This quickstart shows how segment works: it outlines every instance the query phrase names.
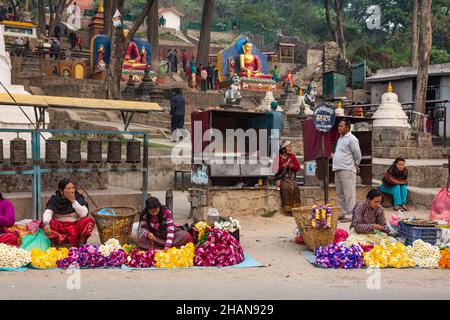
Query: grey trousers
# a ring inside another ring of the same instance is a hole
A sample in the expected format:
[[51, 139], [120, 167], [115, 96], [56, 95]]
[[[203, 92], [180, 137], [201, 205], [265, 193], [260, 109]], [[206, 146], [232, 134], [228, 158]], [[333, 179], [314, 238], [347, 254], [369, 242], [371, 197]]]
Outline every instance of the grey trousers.
[[340, 211], [340, 217], [343, 217], [347, 215], [351, 215], [354, 207], [356, 203], [356, 172], [344, 170], [335, 171], [335, 181], [337, 197], [341, 208]]

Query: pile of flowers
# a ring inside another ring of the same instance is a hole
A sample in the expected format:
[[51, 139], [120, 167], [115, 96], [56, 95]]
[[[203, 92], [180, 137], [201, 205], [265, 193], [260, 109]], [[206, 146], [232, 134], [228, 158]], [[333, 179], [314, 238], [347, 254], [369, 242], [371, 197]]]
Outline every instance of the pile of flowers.
[[381, 241], [380, 245], [375, 245], [372, 250], [364, 253], [364, 261], [365, 265], [369, 267], [382, 268], [390, 267], [397, 268], [401, 268], [414, 267], [416, 264], [415, 260], [411, 258], [410, 254], [407, 252], [407, 248], [404, 244], [398, 243], [389, 244], [385, 241]]
[[104, 244], [99, 247], [99, 251], [103, 256], [107, 257], [112, 253], [119, 250], [122, 250], [122, 247], [117, 239], [111, 238], [113, 239], [110, 239]]
[[198, 230], [197, 242], [203, 241], [204, 242], [206, 234], [206, 232], [209, 227], [207, 223], [202, 221], [200, 221], [194, 225], [194, 228], [197, 232]]
[[194, 260], [194, 244], [190, 242], [184, 246], [179, 249], [174, 247], [166, 251], [167, 252], [161, 251], [157, 251], [155, 255], [155, 266], [159, 268], [175, 268], [192, 267]]
[[238, 220], [231, 217], [228, 218], [220, 217], [218, 222], [215, 222], [214, 227], [218, 229], [226, 231], [232, 233], [236, 231], [241, 229], [241, 227]]
[[441, 250], [440, 255], [441, 253], [441, 256], [438, 264], [440, 268], [450, 268], [450, 249], [443, 249], [445, 250]]
[[96, 245], [87, 244], [79, 248], [73, 247], [70, 249], [67, 257], [61, 260], [56, 261], [59, 268], [66, 269], [70, 267], [77, 268], [98, 268], [108, 266], [107, 258], [102, 255], [98, 250], [98, 246]]
[[0, 268], [13, 268], [17, 269], [27, 265], [31, 262], [30, 252], [13, 246], [5, 245], [7, 244], [0, 243]]
[[363, 252], [362, 248], [358, 245], [347, 246], [343, 243], [339, 243], [337, 244], [332, 244], [325, 246], [321, 246], [316, 248], [315, 252], [316, 258], [315, 263], [320, 266], [326, 268], [333, 268], [337, 269], [339, 268], [348, 269], [361, 268], [363, 265]]
[[311, 222], [311, 226], [318, 229], [321, 227], [324, 229], [330, 228], [331, 226], [332, 209], [331, 206], [327, 205], [326, 206], [322, 206], [318, 207], [317, 206], [313, 206]]
[[408, 254], [414, 259], [417, 265], [421, 268], [438, 268], [439, 261], [441, 257], [439, 247], [434, 246], [419, 239], [413, 242], [413, 245], [408, 247], [407, 250]]
[[128, 256], [134, 249], [138, 249], [140, 248], [136, 245], [125, 244], [123, 247], [123, 249]]
[[137, 249], [133, 249], [127, 257], [125, 263], [126, 266], [136, 268], [149, 268], [155, 265], [155, 258], [156, 250], [149, 250], [145, 251]]
[[42, 269], [57, 268], [57, 261], [65, 258], [68, 256], [69, 250], [66, 248], [62, 248], [58, 249], [51, 247], [47, 251], [43, 251], [38, 249], [31, 249], [31, 263], [34, 267]]
[[197, 246], [195, 250], [194, 264], [197, 266], [218, 266], [220, 267], [229, 266], [241, 263], [244, 259], [244, 253], [242, 248], [238, 241], [226, 231], [214, 228], [210, 230], [205, 242], [202, 244]]

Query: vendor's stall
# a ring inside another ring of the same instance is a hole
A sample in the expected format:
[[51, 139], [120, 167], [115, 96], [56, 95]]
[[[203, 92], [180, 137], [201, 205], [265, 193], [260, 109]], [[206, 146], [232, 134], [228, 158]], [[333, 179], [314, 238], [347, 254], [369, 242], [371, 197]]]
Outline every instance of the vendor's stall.
[[[273, 175], [271, 168], [269, 133], [272, 126], [272, 120], [270, 114], [263, 113], [215, 110], [210, 110], [199, 112], [193, 112], [191, 116], [192, 130], [192, 187], [190, 191], [191, 213], [195, 220], [204, 220], [208, 207], [216, 207], [222, 215], [230, 211], [252, 214], [265, 212], [279, 209], [277, 188], [269, 187], [269, 176]], [[233, 190], [237, 191], [235, 199], [230, 194]]]

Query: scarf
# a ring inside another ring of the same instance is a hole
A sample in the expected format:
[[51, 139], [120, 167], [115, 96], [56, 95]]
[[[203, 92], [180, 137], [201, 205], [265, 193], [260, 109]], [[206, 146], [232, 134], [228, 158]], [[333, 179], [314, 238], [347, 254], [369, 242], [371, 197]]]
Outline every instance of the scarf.
[[[61, 194], [60, 190], [58, 190], [55, 194], [51, 196], [51, 197], [47, 203], [46, 208], [51, 210], [56, 214], [62, 215], [69, 214], [70, 214], [76, 211], [73, 207], [71, 202]], [[80, 193], [76, 192], [75, 193], [75, 198], [78, 203], [83, 206], [86, 206], [88, 209], [88, 204], [85, 199]]]
[[396, 166], [395, 164], [392, 164], [387, 171], [382, 180], [383, 184], [388, 187], [396, 185], [401, 185], [408, 184], [408, 179], [407, 181], [408, 173], [407, 168], [404, 169], [404, 171], [399, 171]]

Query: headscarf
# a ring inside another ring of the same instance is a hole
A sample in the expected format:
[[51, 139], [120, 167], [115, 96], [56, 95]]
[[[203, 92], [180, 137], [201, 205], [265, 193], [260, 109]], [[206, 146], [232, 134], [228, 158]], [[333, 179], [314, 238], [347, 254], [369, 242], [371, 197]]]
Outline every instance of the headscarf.
[[[58, 182], [58, 190], [51, 197], [47, 203], [46, 208], [52, 210], [56, 214], [64, 215], [73, 213], [75, 210], [73, 207], [71, 202], [64, 196], [62, 192], [69, 183], [73, 183], [72, 181], [66, 178], [64, 178]], [[75, 194], [75, 200], [82, 206], [86, 206], [88, 209], [88, 204], [85, 199], [81, 194], [76, 191]]]

